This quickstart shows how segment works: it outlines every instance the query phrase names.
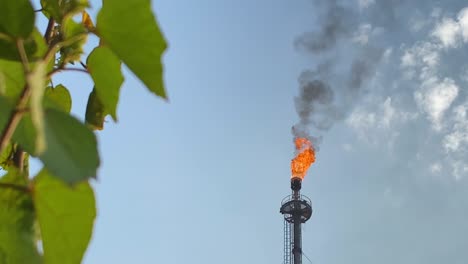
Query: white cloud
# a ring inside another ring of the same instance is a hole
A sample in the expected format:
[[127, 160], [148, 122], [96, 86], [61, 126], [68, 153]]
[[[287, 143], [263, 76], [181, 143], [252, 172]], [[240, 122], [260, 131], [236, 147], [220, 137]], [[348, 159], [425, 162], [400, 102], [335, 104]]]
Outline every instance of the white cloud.
[[468, 102], [464, 104], [457, 106], [453, 111], [453, 118], [454, 124], [451, 132], [444, 137], [443, 143], [444, 147], [447, 152], [455, 152], [459, 151], [463, 147], [468, 147]]
[[353, 41], [362, 45], [366, 45], [369, 41], [369, 35], [370, 35], [372, 30], [372, 26], [369, 24], [362, 24], [364, 25], [360, 25], [357, 32], [355, 33], [353, 37]]
[[414, 113], [406, 112], [402, 110], [397, 110], [392, 103], [392, 99], [391, 97], [387, 97], [382, 105], [380, 109], [380, 114], [381, 118], [379, 124], [378, 124], [380, 128], [388, 129], [393, 127], [394, 125], [399, 124], [405, 123], [408, 121], [413, 120], [417, 117], [417, 113]]
[[468, 67], [465, 67], [465, 68], [461, 70], [460, 79], [463, 81], [468, 83]]
[[431, 173], [435, 174], [440, 173], [442, 169], [442, 165], [438, 162], [437, 162], [433, 164], [432, 164], [429, 169]]
[[432, 33], [432, 36], [436, 37], [442, 44], [445, 48], [451, 48], [458, 47], [461, 42], [468, 42], [468, 6], [459, 12], [457, 16], [457, 20], [450, 18], [443, 18], [435, 27]]
[[422, 68], [426, 67], [430, 69], [434, 69], [439, 64], [440, 58], [440, 53], [439, 55], [440, 47], [434, 43], [428, 42], [419, 42], [409, 48], [405, 49], [401, 58], [401, 66], [404, 68], [408, 68], [415, 67]]
[[401, 66], [404, 67], [411, 67], [416, 65], [416, 61], [415, 54], [409, 50], [405, 50], [403, 55], [401, 58]]
[[400, 59], [400, 66], [404, 71], [402, 75], [408, 79], [412, 79], [417, 76], [420, 80], [424, 80], [429, 76], [433, 76], [436, 71], [440, 61], [440, 54], [441, 46], [430, 42], [431, 41], [424, 41], [416, 43], [412, 46], [403, 50], [403, 54]]
[[383, 59], [384, 61], [388, 61], [391, 57], [393, 53], [393, 49], [390, 47], [391, 48], [386, 48], [383, 54]]
[[457, 47], [459, 42], [459, 38], [461, 34], [461, 28], [459, 24], [457, 22], [450, 18], [445, 18], [438, 24], [437, 24], [433, 32], [432, 31], [432, 35], [439, 39], [439, 40], [443, 45], [445, 48]]
[[467, 158], [468, 150], [468, 100], [464, 103], [459, 105], [453, 109], [450, 120], [451, 126], [449, 132], [444, 137], [442, 143], [448, 165], [452, 170], [452, 176], [457, 180], [468, 177], [468, 156]]
[[347, 121], [348, 125], [358, 130], [385, 129], [390, 129], [399, 124], [404, 123], [417, 117], [417, 114], [413, 113], [406, 112], [398, 109], [393, 106], [391, 97], [387, 97], [383, 103], [374, 111], [370, 110], [371, 109], [359, 108], [355, 109], [348, 118]]
[[460, 27], [460, 30], [464, 41], [467, 42], [468, 42], [468, 6], [460, 11], [458, 15], [458, 19]]
[[363, 107], [357, 108], [353, 111], [346, 121], [349, 126], [358, 134], [359, 138], [371, 144], [376, 144], [381, 143], [382, 135], [385, 135], [387, 146], [392, 149], [393, 143], [399, 135], [397, 127], [408, 121], [413, 120], [417, 117], [417, 113], [412, 113], [401, 110], [394, 106], [390, 97], [387, 97], [375, 110], [367, 109]]
[[429, 67], [434, 67], [438, 65], [440, 60], [439, 49], [438, 47], [431, 43], [425, 43], [418, 49], [418, 53], [417, 55], [421, 56], [422, 63]]
[[452, 103], [458, 95], [459, 89], [458, 87], [452, 79], [446, 78], [442, 81], [439, 81], [435, 76], [424, 81], [422, 85], [420, 90], [416, 91], [414, 95], [416, 102], [422, 111], [427, 114], [432, 124], [434, 129], [439, 130], [442, 128], [442, 118], [444, 117], [444, 113], [448, 110]]
[[456, 131], [449, 134], [444, 137], [444, 143], [443, 141], [444, 148], [448, 151], [454, 152], [458, 150], [461, 144], [465, 137], [463, 134], [458, 131]]
[[366, 23], [367, 24], [361, 24], [356, 31], [353, 36], [352, 41], [361, 45], [365, 45], [369, 43], [370, 38], [373, 37], [377, 36], [383, 33], [384, 29], [380, 27], [374, 27], [370, 24]]
[[416, 12], [413, 17], [410, 18], [409, 23], [409, 27], [412, 32], [418, 32], [420, 31], [430, 23], [430, 19], [425, 18], [420, 12]]
[[468, 165], [466, 161], [464, 160], [458, 160], [452, 163], [453, 175], [457, 181], [468, 176]]
[[358, 0], [358, 4], [360, 9], [363, 9], [369, 7], [370, 5], [375, 3], [375, 0]]
[[[442, 51], [446, 48], [458, 47], [463, 40], [468, 41], [468, 7], [459, 12], [456, 20], [446, 17], [440, 20], [434, 27], [430, 34], [431, 38], [426, 41], [421, 41], [408, 48], [403, 49], [400, 66], [402, 67], [404, 76], [410, 79], [416, 78], [421, 84], [419, 88], [414, 93], [414, 98], [421, 111], [426, 114], [432, 125], [435, 130], [440, 131], [443, 126], [444, 116], [445, 112], [450, 109], [452, 104], [459, 94], [460, 89], [453, 79], [448, 77], [442, 78], [438, 77], [439, 74], [438, 69], [441, 59]], [[458, 134], [454, 133], [446, 139], [446, 144], [450, 148], [454, 148], [459, 138]], [[441, 16], [441, 12], [435, 12], [433, 16], [437, 19]], [[464, 80], [463, 74], [461, 79]]]
[[395, 117], [396, 113], [395, 107], [394, 109], [391, 104], [391, 99], [389, 96], [385, 101], [383, 105], [383, 115], [381, 121], [382, 126], [386, 128], [389, 128], [391, 124]]
[[364, 109], [357, 109], [348, 117], [347, 121], [348, 125], [349, 125], [355, 129], [361, 131], [368, 130], [376, 126], [376, 117], [375, 113], [365, 111]]
[[362, 108], [356, 108], [346, 120], [347, 125], [351, 127], [357, 135], [359, 139], [371, 145], [376, 145], [379, 141], [377, 140], [378, 122], [377, 118], [376, 113], [366, 109]]

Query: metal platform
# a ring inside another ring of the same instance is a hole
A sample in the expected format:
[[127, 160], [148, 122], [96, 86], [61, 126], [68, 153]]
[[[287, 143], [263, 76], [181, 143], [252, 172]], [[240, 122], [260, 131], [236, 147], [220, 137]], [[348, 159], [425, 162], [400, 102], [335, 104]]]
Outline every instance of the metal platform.
[[280, 209], [280, 213], [284, 215], [284, 219], [290, 223], [293, 223], [295, 218], [293, 217], [297, 214], [301, 215], [300, 219], [301, 223], [304, 223], [311, 218], [312, 214], [312, 205], [311, 201], [307, 196], [303, 195], [296, 196], [294, 195], [289, 195], [282, 200], [282, 205]]
[[284, 264], [302, 264], [302, 238], [301, 225], [311, 218], [312, 214], [312, 204], [310, 199], [306, 196], [300, 194], [300, 183], [298, 188], [294, 188], [295, 185], [292, 186], [293, 194], [286, 197], [282, 200], [282, 204], [279, 212], [284, 215]]

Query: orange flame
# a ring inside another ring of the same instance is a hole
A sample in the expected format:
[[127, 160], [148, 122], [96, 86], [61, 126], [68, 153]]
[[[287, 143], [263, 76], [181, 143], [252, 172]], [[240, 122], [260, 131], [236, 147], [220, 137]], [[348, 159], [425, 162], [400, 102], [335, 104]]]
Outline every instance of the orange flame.
[[304, 179], [305, 175], [306, 175], [307, 171], [313, 162], [315, 162], [315, 152], [311, 142], [306, 138], [296, 138], [295, 141], [296, 152], [298, 153], [294, 159], [292, 159], [291, 164], [292, 178], [299, 178]]

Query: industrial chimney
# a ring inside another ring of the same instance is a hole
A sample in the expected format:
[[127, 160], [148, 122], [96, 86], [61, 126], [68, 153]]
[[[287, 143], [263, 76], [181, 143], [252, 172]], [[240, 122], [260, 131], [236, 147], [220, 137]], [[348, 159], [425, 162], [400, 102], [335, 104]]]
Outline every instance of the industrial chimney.
[[302, 179], [298, 177], [293, 177], [291, 180], [291, 184], [292, 194], [284, 198], [279, 212], [284, 215], [284, 264], [302, 264], [302, 244], [301, 225], [311, 218], [312, 212], [311, 202], [309, 198], [300, 194], [300, 191], [302, 183]]

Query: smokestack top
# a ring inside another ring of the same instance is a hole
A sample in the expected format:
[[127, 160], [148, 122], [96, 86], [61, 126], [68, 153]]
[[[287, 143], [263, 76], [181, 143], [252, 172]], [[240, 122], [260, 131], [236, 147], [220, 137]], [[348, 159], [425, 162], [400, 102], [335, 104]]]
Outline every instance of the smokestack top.
[[295, 177], [291, 179], [291, 189], [294, 191], [299, 191], [301, 189], [302, 185], [302, 179], [298, 177]]

